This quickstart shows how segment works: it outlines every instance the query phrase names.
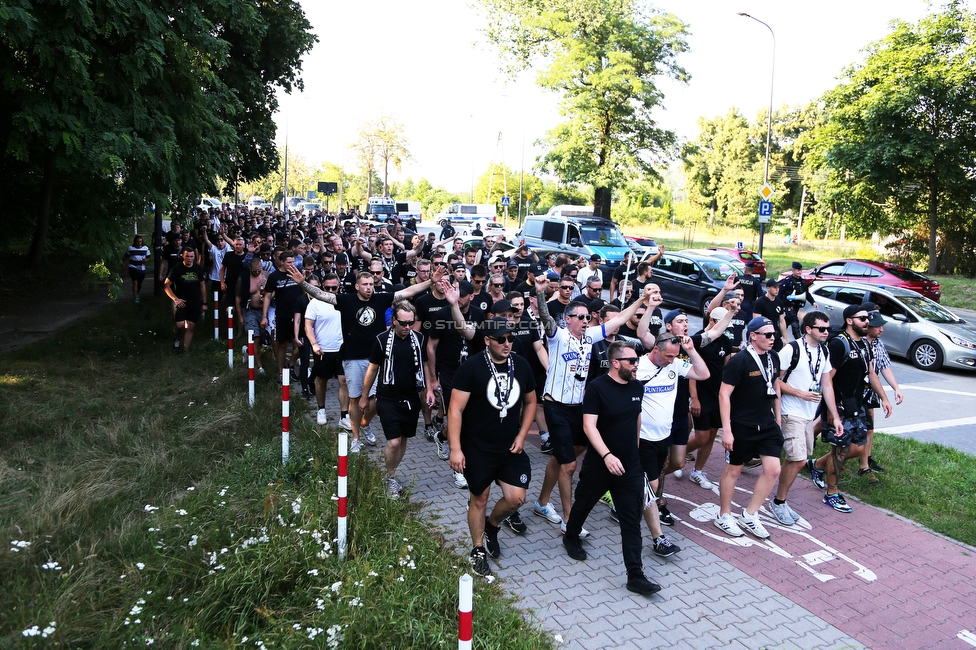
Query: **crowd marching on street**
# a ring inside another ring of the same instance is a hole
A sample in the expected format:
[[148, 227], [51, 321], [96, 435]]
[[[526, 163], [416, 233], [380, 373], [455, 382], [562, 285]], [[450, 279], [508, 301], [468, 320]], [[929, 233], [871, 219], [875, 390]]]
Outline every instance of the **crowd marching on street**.
[[[538, 254], [523, 244], [510, 255], [501, 253], [503, 237], [488, 235], [468, 246], [449, 224], [439, 234], [418, 235], [416, 221], [365, 222], [356, 212], [298, 214], [227, 206], [197, 216], [192, 228], [173, 227], [160, 251], [151, 252], [137, 235], [125, 256], [136, 302], [153, 253], [160, 256], [158, 281], [174, 307], [174, 352], [186, 354], [215, 294], [220, 307], [232, 307], [236, 330], [258, 341], [255, 367], [260, 376], [289, 373], [315, 408], [317, 425], [326, 425], [327, 385], [335, 378], [340, 427], [351, 432], [350, 453], [379, 444], [373, 428], [377, 417], [385, 442], [386, 495], [395, 499], [403, 493], [398, 468], [418, 430], [453, 471], [450, 487], [470, 492], [467, 514], [473, 571], [487, 578], [492, 572], [489, 559], [500, 557], [499, 528], [525, 534], [521, 506], [559, 528], [568, 557], [585, 562], [586, 518], [602, 499], [619, 525], [627, 589], [649, 596], [662, 588], [643, 573], [641, 519], [649, 529], [654, 553], [666, 558], [682, 550], [662, 531], [675, 523], [663, 493], [666, 477], [687, 478], [707, 491], [718, 487], [720, 511], [713, 524], [728, 536], [770, 537], [759, 516], [762, 507], [784, 527], [831, 512], [797, 514], [787, 498], [800, 471], [806, 469], [828, 508], [843, 514], [853, 511], [837, 488], [838, 475], [852, 459], [859, 477], [876, 484], [884, 470], [871, 456], [876, 408], [888, 418], [892, 408], [880, 379], [892, 386], [896, 405], [903, 399], [881, 339], [885, 320], [870, 302], [845, 308], [843, 330], [835, 333], [808, 291], [799, 262], [783, 282], [733, 274], [707, 308], [701, 331], [691, 332], [684, 310], [662, 311], [662, 293], [653, 280], [653, 259], [613, 270], [608, 302], [603, 299], [602, 259]], [[753, 493], [742, 513], [732, 512], [733, 492], [744, 467], [762, 468]], [[551, 455], [542, 478], [533, 484], [525, 437], [537, 425], [543, 453]], [[721, 477], [708, 478], [704, 469], [720, 430], [726, 463]], [[827, 455], [813, 457], [817, 434], [830, 447]]]

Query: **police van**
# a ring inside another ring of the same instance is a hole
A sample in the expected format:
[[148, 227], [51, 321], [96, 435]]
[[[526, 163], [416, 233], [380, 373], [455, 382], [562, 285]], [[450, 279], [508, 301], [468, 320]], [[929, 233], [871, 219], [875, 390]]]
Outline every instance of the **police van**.
[[434, 218], [435, 222], [442, 227], [448, 223], [457, 224], [468, 224], [478, 220], [493, 221], [497, 220], [496, 206], [492, 204], [471, 204], [453, 203], [445, 210], [437, 214]]
[[380, 221], [385, 221], [391, 217], [397, 215], [397, 208], [394, 200], [385, 196], [374, 196], [368, 198], [367, 205], [364, 215], [365, 218]]
[[619, 265], [630, 248], [616, 224], [611, 221], [595, 215], [591, 206], [558, 205], [551, 208], [546, 215], [531, 215], [525, 218], [522, 229], [516, 234], [513, 243], [519, 244], [523, 242], [542, 256], [551, 252], [567, 254], [571, 257], [583, 256], [588, 259], [594, 254], [598, 254], [603, 261], [603, 266], [611, 268]]

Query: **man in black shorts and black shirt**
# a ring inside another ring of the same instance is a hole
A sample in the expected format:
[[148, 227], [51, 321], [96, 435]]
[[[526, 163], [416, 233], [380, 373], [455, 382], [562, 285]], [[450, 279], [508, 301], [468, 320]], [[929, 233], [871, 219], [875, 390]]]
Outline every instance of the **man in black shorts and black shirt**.
[[607, 374], [597, 378], [587, 387], [582, 406], [584, 431], [588, 442], [563, 543], [570, 557], [583, 562], [587, 557], [580, 538], [585, 519], [604, 493], [610, 490], [620, 525], [622, 553], [628, 577], [627, 590], [646, 595], [656, 593], [662, 587], [649, 581], [643, 574], [641, 556], [642, 543], [640, 530], [641, 512], [645, 497], [645, 480], [639, 457], [638, 445], [644, 386], [634, 378], [638, 356], [633, 344], [622, 341], [612, 343], [608, 352], [611, 366]]
[[[279, 374], [283, 372], [287, 364], [290, 368], [298, 357], [300, 344], [296, 336], [294, 317], [299, 308], [303, 309], [304, 305], [300, 306], [298, 300], [303, 295], [301, 286], [292, 279], [284, 269], [286, 265], [292, 262], [295, 256], [292, 251], [286, 250], [279, 254], [279, 269], [270, 274], [265, 284], [265, 289], [261, 328], [268, 328], [268, 315], [273, 298], [275, 302], [275, 333], [274, 350], [277, 358]], [[286, 365], [287, 348], [290, 342], [293, 346], [293, 355]]]
[[[535, 381], [528, 364], [523, 358], [511, 354], [513, 341], [512, 328], [507, 319], [498, 316], [485, 324], [485, 352], [470, 358], [460, 366], [455, 374], [448, 421], [451, 467], [456, 472], [464, 472], [470, 492], [467, 520], [474, 547], [470, 559], [475, 572], [486, 577], [491, 575], [487, 557], [499, 557], [501, 553], [497, 537], [500, 523], [523, 504], [531, 475], [531, 463], [523, 448], [526, 436], [534, 420], [536, 407]], [[503, 492], [489, 516], [485, 517], [491, 484], [497, 480]]]
[[[719, 395], [719, 405], [723, 432], [722, 441], [727, 453], [727, 464], [720, 481], [720, 514], [714, 521], [716, 527], [734, 537], [744, 536], [740, 524], [760, 540], [770, 537], [760, 520], [758, 512], [779, 476], [781, 469], [780, 459], [784, 442], [781, 427], [779, 371], [779, 357], [772, 350], [775, 334], [773, 322], [762, 316], [751, 320], [747, 326], [748, 347], [726, 363]], [[731, 513], [731, 506], [736, 483], [745, 462], [757, 456], [761, 459], [763, 470], [754, 488], [752, 496], [738, 523]]]
[[164, 291], [174, 304], [174, 318], [177, 337], [174, 341], [173, 352], [180, 352], [180, 337], [182, 333], [184, 352], [189, 350], [192, 339], [194, 327], [207, 307], [207, 297], [204, 271], [202, 267], [196, 263], [196, 249], [186, 247], [181, 252], [182, 263], [171, 268], [164, 283]]

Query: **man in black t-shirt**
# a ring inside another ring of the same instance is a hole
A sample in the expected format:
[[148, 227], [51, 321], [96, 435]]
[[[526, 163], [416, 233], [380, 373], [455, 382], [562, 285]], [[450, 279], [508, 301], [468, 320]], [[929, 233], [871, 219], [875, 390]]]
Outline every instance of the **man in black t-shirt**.
[[[527, 362], [517, 355], [511, 354], [514, 339], [511, 326], [505, 317], [497, 317], [486, 323], [484, 341], [487, 348], [484, 353], [468, 358], [455, 373], [448, 422], [451, 467], [456, 472], [464, 472], [470, 493], [467, 521], [474, 547], [470, 559], [475, 572], [486, 577], [491, 575], [487, 557], [499, 557], [498, 529], [504, 519], [516, 512], [523, 503], [531, 476], [531, 464], [524, 450], [525, 437], [534, 420], [536, 408], [535, 381]], [[485, 516], [491, 484], [497, 481], [503, 492], [489, 516]]]
[[411, 329], [417, 318], [415, 309], [407, 300], [396, 304], [390, 329], [376, 337], [369, 359], [359, 406], [362, 412], [368, 408], [369, 392], [378, 378], [376, 406], [387, 442], [384, 452], [387, 475], [386, 484], [386, 495], [391, 498], [398, 499], [403, 488], [396, 477], [396, 471], [405, 453], [408, 439], [415, 436], [421, 403], [418, 391], [424, 391], [427, 404], [432, 404], [434, 400], [432, 388], [425, 373], [426, 353], [421, 335]]
[[774, 345], [773, 350], [777, 352], [782, 348], [786, 339], [786, 323], [785, 319], [786, 305], [779, 297], [780, 288], [775, 279], [770, 278], [766, 283], [766, 294], [757, 299], [753, 307], [753, 318], [764, 317], [771, 321], [774, 325]]
[[207, 306], [207, 300], [204, 269], [196, 262], [196, 251], [192, 248], [184, 248], [181, 253], [182, 263], [171, 268], [164, 283], [164, 291], [174, 304], [174, 316], [176, 336], [173, 347], [175, 352], [180, 352], [180, 336], [182, 335], [184, 352], [188, 351], [192, 340], [194, 325], [201, 317]]
[[[747, 326], [748, 348], [735, 356], [725, 365], [719, 395], [719, 405], [723, 435], [723, 446], [727, 451], [727, 464], [720, 481], [720, 515], [713, 521], [716, 527], [734, 537], [744, 536], [741, 526], [761, 540], [770, 537], [760, 520], [758, 512], [779, 476], [781, 468], [780, 459], [784, 440], [781, 429], [779, 370], [779, 356], [772, 351], [775, 334], [773, 321], [763, 317], [755, 317]], [[754, 488], [752, 496], [738, 523], [731, 513], [731, 504], [736, 483], [745, 463], [756, 456], [761, 459], [763, 470]]]
[[642, 545], [640, 528], [641, 512], [645, 499], [645, 480], [639, 457], [638, 443], [644, 386], [634, 378], [638, 356], [632, 343], [617, 340], [610, 347], [608, 353], [611, 365], [607, 374], [596, 379], [587, 387], [582, 404], [584, 430], [588, 442], [563, 543], [570, 557], [581, 562], [587, 558], [580, 536], [586, 518], [601, 496], [610, 491], [620, 524], [622, 552], [627, 574], [627, 590], [646, 595], [656, 593], [662, 587], [649, 581], [643, 574], [641, 556]]
[[269, 324], [268, 316], [273, 298], [275, 302], [275, 336], [273, 345], [278, 364], [279, 375], [283, 372], [286, 365], [287, 348], [290, 342], [293, 346], [293, 353], [287, 364], [290, 368], [298, 357], [300, 344], [295, 329], [295, 315], [300, 307], [298, 300], [302, 295], [301, 287], [282, 269], [294, 259], [294, 252], [287, 250], [279, 254], [280, 268], [269, 275], [265, 285], [264, 299], [262, 311], [261, 328], [267, 328]]

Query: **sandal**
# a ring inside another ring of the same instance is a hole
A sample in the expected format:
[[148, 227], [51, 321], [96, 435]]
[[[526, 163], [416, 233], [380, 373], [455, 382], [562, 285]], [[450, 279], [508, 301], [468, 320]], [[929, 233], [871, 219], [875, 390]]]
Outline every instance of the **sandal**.
[[868, 484], [873, 485], [879, 483], [880, 481], [878, 478], [870, 468], [861, 468], [858, 472], [858, 476], [867, 477]]

